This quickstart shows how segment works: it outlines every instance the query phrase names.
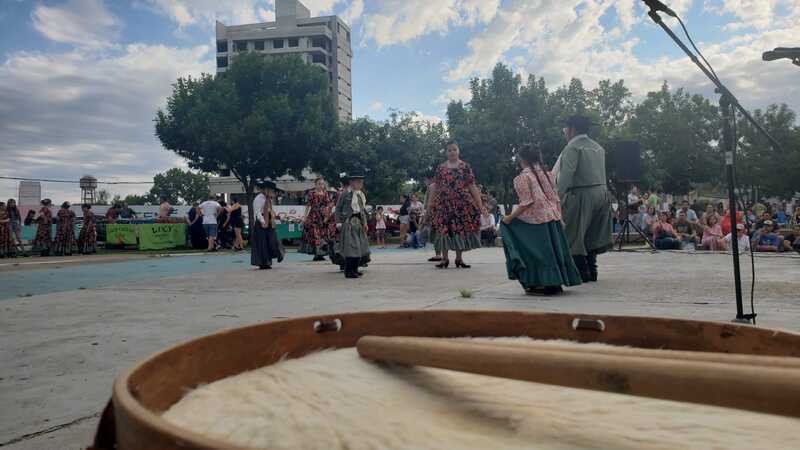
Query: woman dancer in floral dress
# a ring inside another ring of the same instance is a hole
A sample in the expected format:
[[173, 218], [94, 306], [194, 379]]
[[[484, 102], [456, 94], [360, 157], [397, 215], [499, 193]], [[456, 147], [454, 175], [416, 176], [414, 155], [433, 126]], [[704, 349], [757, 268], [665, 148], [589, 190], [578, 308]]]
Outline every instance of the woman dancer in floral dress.
[[11, 222], [5, 202], [0, 201], [0, 258], [4, 258], [9, 257], [9, 258], [16, 257], [16, 242], [14, 239], [11, 229]]
[[50, 207], [52, 203], [48, 198], [41, 201], [42, 206], [36, 219], [37, 223], [37, 232], [33, 244], [33, 251], [38, 253], [42, 256], [50, 256], [52, 244], [52, 232], [51, 228], [53, 219]]
[[329, 250], [335, 231], [335, 223], [330, 220], [332, 211], [335, 204], [332, 197], [327, 191], [327, 187], [325, 181], [321, 178], [315, 179], [315, 189], [310, 192], [308, 198], [306, 216], [303, 225], [303, 229], [302, 242], [300, 252], [307, 254], [314, 255], [313, 261], [324, 261], [324, 255], [328, 254]]
[[434, 180], [431, 205], [432, 211], [432, 225], [436, 235], [436, 246], [442, 250], [442, 262], [435, 267], [440, 268], [447, 268], [449, 264], [448, 252], [452, 250], [456, 252], [455, 264], [457, 268], [471, 268], [463, 262], [462, 253], [480, 247], [480, 216], [485, 209], [481, 202], [480, 193], [475, 183], [475, 177], [470, 165], [459, 159], [460, 150], [458, 144], [454, 142], [449, 142], [446, 147], [447, 161], [437, 168]]
[[82, 254], [92, 254], [96, 253], [96, 240], [97, 236], [96, 231], [96, 225], [94, 216], [91, 210], [91, 205], [87, 204], [82, 205], [83, 217], [83, 222], [78, 241], [78, 251]]
[[58, 222], [57, 224], [56, 237], [53, 244], [53, 253], [57, 256], [71, 256], [76, 247], [76, 242], [74, 230], [74, 223], [75, 215], [70, 209], [70, 203], [64, 202], [57, 214]]

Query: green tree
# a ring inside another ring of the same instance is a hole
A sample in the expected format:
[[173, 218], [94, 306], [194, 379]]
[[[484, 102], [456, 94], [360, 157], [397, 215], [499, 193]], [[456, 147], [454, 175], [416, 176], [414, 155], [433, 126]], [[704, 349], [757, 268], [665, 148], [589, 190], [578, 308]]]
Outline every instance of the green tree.
[[138, 195], [132, 194], [127, 196], [122, 200], [130, 206], [135, 205], [141, 206], [148, 204], [152, 204], [154, 201], [149, 194], [143, 195]]
[[365, 182], [370, 204], [396, 203], [409, 180], [419, 180], [429, 172], [437, 162], [445, 139], [444, 125], [437, 123], [433, 123], [423, 120], [415, 113], [393, 112], [387, 121], [377, 122], [367, 118], [360, 118], [348, 124], [342, 124], [336, 145], [326, 158], [316, 159], [313, 169], [328, 180], [337, 180], [340, 173], [361, 173], [365, 175]]
[[165, 197], [170, 204], [184, 204], [189, 205], [197, 201], [201, 201], [207, 198], [209, 194], [209, 180], [207, 175], [196, 173], [178, 168], [172, 168], [166, 172], [158, 174], [154, 177], [154, 184], [149, 193], [146, 200], [152, 203], [158, 202], [161, 197]]
[[97, 191], [96, 204], [99, 205], [108, 205], [111, 197], [111, 195], [109, 191], [105, 189], [101, 189]]
[[748, 122], [741, 115], [737, 122], [740, 136], [737, 163], [737, 179], [740, 188], [744, 188], [750, 191], [754, 201], [756, 197], [777, 196], [790, 199], [800, 188], [796, 180], [800, 169], [800, 127], [796, 123], [796, 114], [785, 104], [778, 105], [772, 104], [765, 110], [754, 110], [753, 118], [766, 129], [782, 146], [782, 151], [775, 148]]
[[[303, 169], [316, 160], [325, 159], [333, 147], [337, 128], [337, 119], [333, 108], [327, 75], [320, 68], [307, 64], [297, 56], [265, 57], [255, 52], [237, 56], [226, 72], [213, 77], [205, 74], [198, 78], [179, 78], [173, 86], [173, 92], [167, 101], [166, 109], [158, 111], [155, 121], [156, 134], [164, 147], [187, 159], [191, 167], [207, 173], [215, 173], [227, 168], [242, 184], [247, 195], [247, 202], [251, 206], [257, 181], [264, 178], [277, 178], [288, 173], [300, 178]], [[249, 207], [250, 222], [254, 212]]]
[[640, 142], [643, 155], [642, 163], [645, 188], [661, 189], [673, 193], [687, 193], [694, 183], [722, 180], [722, 159], [716, 144], [719, 137], [720, 123], [718, 108], [701, 95], [691, 95], [680, 88], [673, 93], [665, 82], [659, 91], [648, 93], [644, 101], [636, 106], [630, 123], [632, 135]]

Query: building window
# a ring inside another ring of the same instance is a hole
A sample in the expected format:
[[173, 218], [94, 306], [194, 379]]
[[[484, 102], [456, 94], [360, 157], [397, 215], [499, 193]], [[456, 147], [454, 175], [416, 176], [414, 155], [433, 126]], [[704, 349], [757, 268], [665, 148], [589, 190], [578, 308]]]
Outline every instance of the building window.
[[323, 48], [327, 50], [329, 48], [328, 46], [327, 39], [323, 37], [316, 37], [312, 38], [312, 47], [319, 48]]
[[288, 39], [288, 47], [299, 47], [299, 39], [297, 38], [292, 38]]
[[265, 41], [263, 40], [256, 40], [254, 43], [254, 49], [258, 51], [263, 51], [265, 48]]
[[217, 41], [217, 52], [220, 53], [228, 52], [228, 41], [226, 40], [219, 40], [221, 41]]
[[350, 33], [348, 30], [346, 33], [346, 38], [348, 42], [350, 42], [351, 36], [350, 37]]
[[313, 63], [317, 63], [325, 65], [327, 65], [326, 58], [325, 56], [321, 54], [316, 53], [312, 55], [312, 61]]
[[280, 39], [275, 39], [277, 40], [273, 40], [273, 48], [277, 49], [284, 48], [284, 40]]
[[247, 41], [236, 41], [234, 42], [235, 50], [236, 52], [240, 52], [247, 51]]
[[217, 57], [217, 67], [220, 68], [224, 68], [228, 66], [228, 58], [226, 57]]

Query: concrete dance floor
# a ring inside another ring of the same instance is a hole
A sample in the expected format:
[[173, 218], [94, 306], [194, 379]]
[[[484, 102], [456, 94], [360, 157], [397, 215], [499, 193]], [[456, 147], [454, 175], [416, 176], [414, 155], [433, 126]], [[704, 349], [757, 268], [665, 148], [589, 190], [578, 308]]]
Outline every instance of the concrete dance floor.
[[[377, 250], [363, 280], [346, 280], [331, 263], [312, 263], [306, 255], [291, 254], [271, 271], [254, 271], [249, 265], [249, 253], [153, 257], [73, 258], [46, 261], [33, 258], [0, 261], [0, 399], [0, 447], [11, 449], [81, 449], [90, 443], [99, 413], [109, 397], [113, 380], [124, 369], [155, 352], [185, 340], [227, 328], [310, 314], [397, 309], [504, 309], [657, 316], [729, 322], [735, 314], [731, 261], [729, 254], [670, 252], [617, 252], [600, 256], [600, 282], [569, 289], [565, 295], [554, 298], [525, 297], [517, 283], [507, 280], [502, 249], [490, 248], [467, 253], [465, 258], [474, 268], [438, 270], [425, 260], [432, 255], [431, 250]], [[800, 331], [800, 256], [795, 254], [757, 256], [755, 304], [760, 326]], [[747, 312], [750, 298], [750, 256], [742, 259]], [[473, 290], [472, 298], [462, 298], [459, 289]]]

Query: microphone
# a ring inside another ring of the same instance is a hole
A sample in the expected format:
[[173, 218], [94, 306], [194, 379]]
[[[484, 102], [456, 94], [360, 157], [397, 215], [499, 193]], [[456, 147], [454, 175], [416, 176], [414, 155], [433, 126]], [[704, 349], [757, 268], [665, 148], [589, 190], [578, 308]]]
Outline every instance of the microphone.
[[784, 58], [792, 60], [794, 62], [800, 60], [800, 47], [793, 48], [783, 47], [778, 47], [771, 51], [763, 52], [762, 57], [763, 61], [771, 61]]
[[669, 16], [677, 18], [677, 14], [662, 2], [658, 0], [643, 0], [646, 6], [650, 8], [651, 12], [663, 12]]

